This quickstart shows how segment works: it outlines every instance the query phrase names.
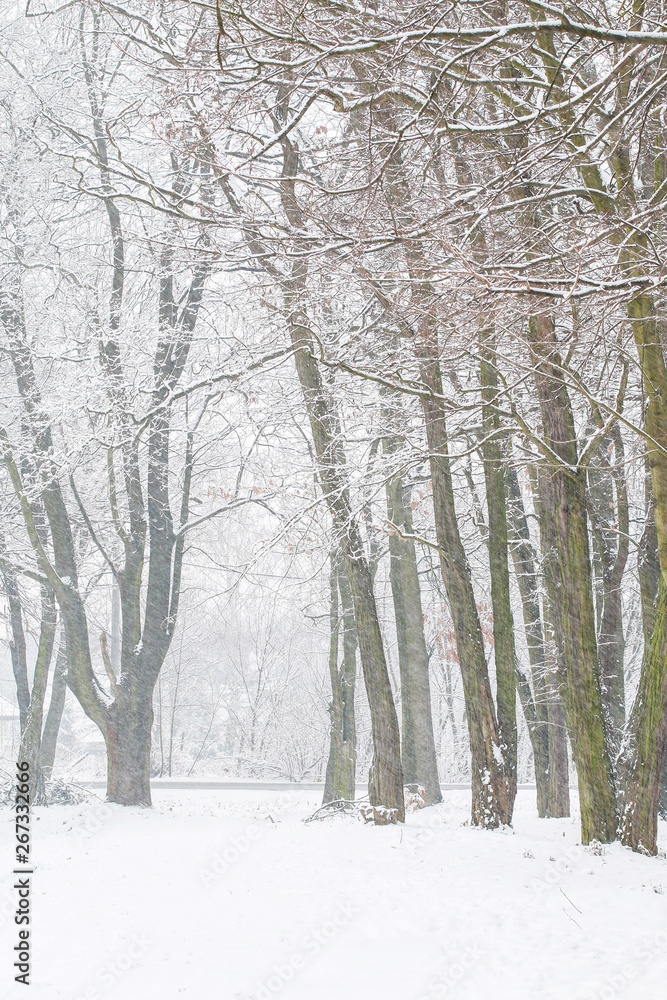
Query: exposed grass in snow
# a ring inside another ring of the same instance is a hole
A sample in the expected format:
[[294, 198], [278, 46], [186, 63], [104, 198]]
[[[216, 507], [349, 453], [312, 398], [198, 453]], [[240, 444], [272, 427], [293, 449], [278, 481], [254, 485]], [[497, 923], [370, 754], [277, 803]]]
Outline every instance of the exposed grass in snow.
[[[637, 856], [615, 844], [601, 849], [579, 847], [579, 820], [537, 820], [533, 792], [520, 791], [513, 830], [486, 832], [468, 827], [469, 793], [450, 790], [443, 805], [411, 815], [404, 827], [375, 828], [344, 815], [306, 825], [302, 822], [320, 803], [314, 792], [158, 792], [152, 812], [106, 805], [101, 800], [33, 811], [33, 848], [37, 867], [33, 882], [33, 986], [12, 985], [8, 957], [14, 943], [12, 878], [5, 876], [0, 893], [3, 979], [0, 996], [36, 1000], [264, 1000], [439, 1000], [443, 997], [465, 1000], [659, 1000], [667, 982], [667, 861]], [[5, 856], [10, 856], [10, 810], [0, 811]]]

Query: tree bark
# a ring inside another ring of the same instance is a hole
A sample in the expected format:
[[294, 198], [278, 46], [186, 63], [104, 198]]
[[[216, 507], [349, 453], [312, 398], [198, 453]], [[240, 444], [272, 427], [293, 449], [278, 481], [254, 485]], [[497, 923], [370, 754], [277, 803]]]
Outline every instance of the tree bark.
[[562, 776], [562, 772], [554, 771], [550, 765], [551, 726], [549, 717], [551, 697], [558, 697], [557, 693], [549, 690], [546, 674], [547, 666], [544, 634], [540, 604], [536, 557], [532, 544], [516, 469], [509, 463], [506, 476], [508, 524], [511, 541], [510, 549], [522, 604], [522, 610], [529, 661], [531, 669], [532, 689], [529, 681], [517, 667], [517, 685], [532, 745], [537, 791], [537, 808], [539, 817], [569, 816], [569, 793], [566, 755], [565, 760], [565, 789], [562, 794], [554, 785]]
[[0, 531], [0, 573], [8, 605], [10, 630], [10, 654], [16, 689], [19, 712], [20, 731], [22, 732], [26, 726], [30, 704], [30, 690], [28, 676], [25, 634], [23, 624], [23, 615], [17, 573], [9, 561], [4, 535]]
[[511, 540], [510, 548], [520, 595], [532, 682], [532, 692], [527, 679], [519, 685], [519, 692], [532, 745], [537, 789], [537, 812], [540, 817], [570, 816], [570, 792], [563, 712], [556, 685], [550, 682], [547, 660], [547, 651], [540, 607], [540, 592], [536, 555], [531, 542], [527, 519], [516, 469], [510, 463], [506, 476], [508, 521]]
[[44, 726], [41, 745], [41, 768], [45, 780], [50, 779], [55, 761], [58, 736], [66, 698], [67, 685], [65, 674], [67, 666], [66, 643], [63, 635], [57, 653], [52, 682], [51, 695], [48, 712]]
[[513, 803], [510, 778], [505, 766], [484, 649], [482, 632], [473, 590], [469, 566], [458, 528], [453, 489], [437, 339], [431, 323], [427, 320], [416, 345], [421, 372], [421, 379], [427, 391], [421, 397], [426, 429], [432, 483], [436, 533], [439, 548], [441, 569], [453, 621], [464, 692], [472, 761], [472, 801], [471, 816], [473, 824], [490, 828], [511, 822]]
[[638, 563], [644, 635], [644, 653], [639, 685], [627, 729], [627, 736], [619, 763], [622, 780], [622, 806], [619, 830], [620, 840], [634, 850], [653, 855], [657, 852], [657, 816], [667, 814], [667, 626], [667, 588], [660, 570], [650, 471], [647, 466], [645, 481], [645, 525], [640, 542]]
[[[390, 579], [395, 617], [401, 687], [403, 779], [406, 784], [424, 787], [426, 805], [432, 805], [442, 800], [439, 782], [432, 713], [429, 671], [429, 658], [426, 644], [420, 586], [414, 540], [410, 536], [413, 532], [409, 489], [405, 487], [401, 475], [395, 474], [386, 481], [388, 519], [399, 531], [390, 529], [389, 540], [390, 564]], [[400, 448], [400, 442], [394, 437], [383, 439], [384, 453], [391, 456]]]
[[500, 436], [501, 426], [495, 407], [498, 390], [498, 377], [493, 332], [490, 328], [484, 328], [480, 334], [482, 400], [482, 440], [481, 447], [486, 487], [488, 519], [488, 549], [491, 590], [497, 695], [498, 734], [508, 783], [509, 818], [510, 823], [517, 789], [517, 751], [516, 688], [514, 626], [511, 607], [508, 555], [508, 530], [504, 467]]
[[[340, 800], [353, 801], [355, 796], [356, 756], [356, 735], [354, 703], [357, 643], [352, 600], [347, 581], [344, 577], [338, 554], [332, 552], [330, 579], [330, 624], [331, 632], [329, 666], [332, 689], [330, 750], [326, 773], [323, 803]], [[343, 660], [339, 669], [338, 661], [339, 635], [342, 629], [343, 637]], [[339, 591], [341, 599], [339, 611]]]
[[57, 616], [54, 593], [50, 588], [42, 587], [41, 602], [41, 618], [40, 633], [29, 706], [26, 722], [21, 734], [19, 759], [29, 763], [30, 789], [31, 803], [36, 804], [42, 803], [45, 797], [44, 780], [41, 764], [42, 723], [45, 697], [56, 629]]
[[151, 806], [150, 767], [151, 731], [153, 719], [151, 692], [145, 691], [137, 697], [128, 691], [119, 691], [107, 714], [107, 731], [105, 736], [107, 749], [107, 800], [122, 805]]
[[629, 745], [626, 751], [627, 762], [626, 779], [623, 791], [623, 805], [619, 828], [621, 842], [639, 852], [653, 855], [657, 854], [657, 821], [667, 740], [667, 586], [661, 577], [651, 640], [645, 649], [639, 685], [629, 725]]
[[[619, 426], [615, 425], [610, 438], [603, 438], [596, 461], [588, 466], [588, 479], [593, 531], [594, 569], [597, 580], [597, 636], [600, 679], [609, 745], [617, 757], [625, 724], [624, 650], [625, 646], [622, 615], [621, 586], [629, 549], [629, 513], [627, 491], [623, 467], [624, 451]], [[613, 444], [615, 451], [614, 469], [610, 469], [605, 453], [611, 450]]]
[[574, 419], [553, 334], [553, 321], [550, 313], [531, 316], [529, 325], [531, 346], [535, 363], [535, 376], [546, 442], [553, 456], [550, 465], [542, 468], [540, 476], [540, 502], [545, 550], [545, 581], [554, 618], [553, 625], [558, 647], [564, 651], [559, 673], [559, 687], [578, 776], [582, 843], [587, 844], [594, 839], [605, 843], [616, 839], [616, 800], [612, 763], [606, 741], [599, 676], [586, 511], [585, 472], [578, 464]]

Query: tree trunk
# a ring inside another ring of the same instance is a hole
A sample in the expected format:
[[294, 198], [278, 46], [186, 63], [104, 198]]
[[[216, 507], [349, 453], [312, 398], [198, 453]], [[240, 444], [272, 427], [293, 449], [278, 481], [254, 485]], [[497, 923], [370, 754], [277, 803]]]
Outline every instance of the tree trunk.
[[490, 572], [497, 696], [498, 734], [509, 788], [508, 797], [509, 823], [511, 819], [517, 788], [517, 748], [516, 689], [514, 627], [511, 606], [508, 555], [508, 530], [503, 459], [500, 436], [501, 431], [500, 420], [494, 408], [498, 389], [498, 378], [492, 330], [486, 329], [481, 332], [481, 364], [480, 368], [483, 404], [482, 409], [483, 434], [481, 448], [485, 477], [488, 515], [488, 551]]
[[[336, 544], [340, 546], [352, 597], [359, 650], [370, 713], [374, 752], [369, 778], [369, 796], [377, 823], [403, 821], [405, 813], [399, 727], [384, 650], [370, 572], [357, 522], [353, 513], [335, 404], [323, 382], [316, 357], [315, 341], [305, 307], [307, 292], [307, 266], [302, 255], [292, 263], [291, 273], [281, 283], [296, 367], [310, 424], [321, 489], [332, 519]], [[286, 135], [280, 141], [283, 152], [281, 197], [286, 216], [296, 232], [305, 232], [305, 221], [295, 195], [294, 182], [298, 169], [298, 152]]]
[[531, 543], [527, 519], [516, 469], [509, 463], [506, 476], [508, 524], [511, 540], [511, 552], [518, 586], [522, 602], [522, 610], [532, 681], [532, 692], [528, 680], [519, 682], [522, 673], [517, 669], [517, 683], [532, 745], [537, 789], [537, 807], [540, 818], [570, 816], [567, 748], [565, 743], [564, 767], [560, 750], [564, 734], [554, 729], [558, 716], [562, 718], [562, 708], [555, 685], [548, 683], [546, 649], [540, 604], [536, 554]]
[[442, 400], [442, 382], [436, 334], [428, 321], [417, 345], [422, 381], [427, 391], [421, 397], [424, 414], [431, 472], [436, 532], [440, 555], [441, 570], [453, 621], [464, 692], [472, 761], [472, 802], [471, 817], [473, 824], [491, 828], [510, 822], [512, 813], [511, 782], [505, 767], [485, 655], [481, 628], [473, 591], [470, 570], [458, 528], [450, 464], [445, 412]]
[[664, 755], [660, 789], [658, 810], [660, 818], [667, 821], [667, 750]]
[[[620, 430], [616, 424], [612, 437], [603, 439], [595, 463], [588, 466], [588, 478], [593, 534], [593, 566], [597, 580], [597, 636], [600, 679], [609, 743], [616, 757], [620, 748], [621, 737], [625, 726], [624, 637], [622, 616], [621, 585], [629, 549], [629, 516], [627, 491], [623, 469], [624, 453]], [[605, 456], [613, 444], [616, 448], [613, 473]]]
[[620, 829], [621, 842], [635, 850], [652, 855], [657, 854], [657, 821], [667, 740], [667, 586], [661, 577], [652, 638], [645, 651], [639, 685], [629, 725], [630, 739], [626, 754], [627, 764]]
[[644, 634], [644, 653], [639, 685], [628, 726], [628, 737], [619, 763], [623, 786], [623, 804], [619, 829], [621, 841], [634, 850], [650, 854], [657, 853], [657, 816], [667, 814], [667, 701], [666, 678], [667, 640], [666, 619], [667, 589], [660, 571], [651, 479], [648, 467], [645, 482], [645, 499], [646, 517], [644, 530], [640, 541], [638, 565]]
[[67, 666], [66, 645], [64, 635], [61, 640], [55, 663], [49, 708], [43, 730], [41, 746], [41, 766], [44, 779], [47, 780], [51, 777], [55, 760], [58, 736], [65, 703], [67, 687], [65, 675]]
[[53, 648], [57, 621], [55, 597], [50, 588], [42, 587], [41, 602], [41, 621], [40, 634], [30, 699], [30, 704], [25, 726], [22, 732], [18, 759], [29, 763], [31, 803], [36, 804], [44, 802], [44, 779], [41, 767], [41, 744], [44, 703]]
[[[356, 653], [357, 645], [353, 605], [348, 583], [344, 576], [338, 555], [332, 552], [330, 580], [330, 611], [331, 634], [329, 665], [332, 688], [331, 719], [331, 742], [326, 774], [323, 803], [339, 800], [353, 801], [356, 793], [355, 783], [356, 771], [356, 734], [354, 704], [356, 673]], [[342, 626], [343, 637], [343, 661], [339, 670], [338, 663], [338, 638]], [[340, 590], [341, 600], [341, 614], [339, 610], [338, 594]]]
[[[396, 531], [390, 530], [389, 541], [390, 563], [390, 579], [395, 617], [401, 686], [403, 779], [406, 784], [417, 784], [425, 789], [425, 803], [430, 805], [441, 801], [432, 714], [429, 671], [429, 659], [424, 632], [424, 624], [415, 545], [413, 538], [404, 538]], [[403, 534], [412, 535], [412, 519], [410, 505], [410, 495], [399, 475], [393, 475], [386, 482], [388, 518]], [[396, 438], [385, 438], [384, 452], [390, 455], [398, 449]]]
[[[530, 535], [516, 469], [510, 465], [505, 479], [508, 497], [508, 522], [511, 539], [511, 553], [522, 603], [522, 609], [527, 647], [532, 678], [532, 690], [527, 679], [518, 682], [518, 688], [532, 746], [536, 782], [538, 815], [542, 818], [550, 815], [549, 772], [549, 736], [547, 690], [545, 675], [545, 651], [534, 555], [530, 541]], [[523, 674], [517, 669], [517, 678], [523, 678]]]
[[312, 338], [300, 305], [293, 293], [286, 297], [290, 306], [290, 331], [296, 350], [294, 355], [310, 422], [318, 465], [318, 478], [333, 521], [334, 532], [342, 551], [344, 570], [348, 580], [353, 603], [357, 638], [371, 717], [374, 753], [369, 780], [369, 796], [378, 822], [404, 820], [403, 782], [400, 755], [400, 735], [378, 619], [370, 572], [358, 526], [352, 512], [346, 480], [342, 474], [340, 449], [333, 403], [326, 393], [312, 349]]
[[[549, 757], [549, 790], [548, 794], [549, 808], [547, 815], [551, 817], [570, 817], [570, 798], [567, 729], [563, 704], [559, 694], [556, 669], [547, 669], [546, 682], [548, 697]], [[562, 650], [558, 655], [562, 657]]]
[[4, 534], [0, 531], [0, 573], [8, 606], [11, 637], [10, 644], [10, 654], [15, 683], [19, 712], [20, 732], [24, 731], [27, 721], [30, 703], [30, 690], [28, 677], [25, 635], [23, 624], [23, 615], [17, 574], [8, 558]]
[[558, 647], [563, 649], [563, 661], [559, 675], [559, 687], [578, 776], [582, 842], [587, 845], [592, 839], [610, 843], [616, 836], [616, 806], [613, 768], [606, 741], [599, 676], [586, 511], [585, 472], [578, 465], [574, 419], [553, 334], [553, 320], [549, 314], [539, 314], [530, 318], [530, 340], [535, 360], [535, 375], [546, 441], [554, 457], [551, 467], [544, 466], [540, 475], [540, 504], [545, 553], [544, 565], [546, 586], [554, 619], [553, 624]]
[[151, 732], [153, 713], [150, 696], [132, 697], [130, 693], [119, 689], [116, 700], [108, 709], [106, 738], [107, 754], [107, 800], [114, 803], [137, 806], [151, 806], [150, 765]]

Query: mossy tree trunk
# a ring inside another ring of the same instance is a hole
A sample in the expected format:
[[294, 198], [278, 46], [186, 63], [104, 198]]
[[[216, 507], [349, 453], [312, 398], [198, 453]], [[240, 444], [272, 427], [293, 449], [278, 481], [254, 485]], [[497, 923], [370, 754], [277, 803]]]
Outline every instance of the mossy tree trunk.
[[317, 461], [319, 482], [332, 518], [335, 537], [340, 548], [353, 602], [357, 638], [371, 717], [374, 753], [369, 782], [369, 794], [378, 821], [404, 819], [403, 782], [400, 753], [400, 734], [373, 591], [371, 575], [358, 525], [352, 511], [349, 489], [344, 472], [335, 409], [321, 378], [315, 355], [314, 343], [303, 307], [305, 287], [296, 279], [285, 296], [288, 310], [290, 332], [295, 349], [295, 360], [310, 423]]
[[645, 490], [646, 522], [640, 542], [638, 563], [644, 633], [644, 654], [639, 684], [629, 721], [620, 766], [623, 783], [622, 807], [619, 831], [621, 841], [634, 850], [653, 855], [657, 853], [657, 817], [667, 812], [667, 587], [660, 569], [651, 475], [647, 473]]
[[616, 798], [612, 763], [606, 740], [599, 675], [587, 521], [585, 471], [578, 464], [575, 426], [561, 360], [555, 344], [552, 315], [544, 313], [532, 316], [529, 323], [530, 341], [535, 366], [534, 371], [546, 443], [551, 457], [540, 472], [540, 499], [543, 529], [545, 533], [545, 581], [554, 618], [553, 626], [559, 648], [563, 651], [559, 687], [578, 776], [582, 842], [587, 845], [592, 839], [608, 843], [616, 837]]
[[[646, 257], [652, 252], [645, 230], [634, 223], [638, 209], [635, 191], [636, 157], [631, 145], [632, 133], [622, 129], [622, 114], [626, 109], [636, 68], [637, 53], [628, 49], [616, 82], [616, 104], [609, 133], [614, 154], [607, 160], [614, 173], [614, 186], [608, 185], [597, 164], [584, 155], [577, 164], [593, 210], [608, 224], [613, 221], [616, 225], [611, 234], [612, 241], [618, 248], [619, 269], [625, 278], [644, 277]], [[663, 717], [667, 712], [667, 702], [655, 702], [664, 685], [659, 636], [647, 636], [640, 688], [651, 693], [651, 705], [633, 707], [629, 727], [630, 744], [641, 749], [624, 755], [623, 768], [626, 785], [620, 835], [625, 842], [649, 850], [656, 820], [651, 810], [657, 810], [658, 801], [653, 791], [658, 778], [635, 772], [636, 768], [652, 767], [662, 774]], [[646, 404], [644, 422], [654, 504], [657, 549], [662, 581], [667, 582], [667, 371], [660, 332], [664, 322], [658, 315], [653, 297], [640, 291], [627, 304], [627, 313], [632, 329], [640, 367]], [[539, 35], [539, 46], [554, 102], [564, 109], [560, 114], [562, 126], [567, 130], [573, 144], [581, 149], [586, 143], [585, 134], [574, 123], [574, 111], [567, 103], [562, 60], [558, 57], [552, 36]], [[645, 174], [656, 195], [663, 188], [664, 156], [646, 157]], [[643, 5], [637, 5], [632, 14], [632, 27], [640, 27], [644, 14]]]

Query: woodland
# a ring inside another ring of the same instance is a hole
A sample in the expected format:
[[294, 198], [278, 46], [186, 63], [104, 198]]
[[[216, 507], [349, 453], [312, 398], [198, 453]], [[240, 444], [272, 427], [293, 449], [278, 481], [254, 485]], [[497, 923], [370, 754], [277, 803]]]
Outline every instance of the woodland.
[[30, 763], [33, 802], [48, 802], [60, 759], [74, 760], [83, 732], [105, 743], [108, 802], [148, 808], [155, 776], [219, 775], [323, 781], [324, 806], [348, 808], [369, 782], [364, 818], [377, 825], [403, 824], [407, 800], [435, 806], [449, 781], [470, 786], [470, 824], [487, 829], [511, 827], [518, 784], [532, 784], [539, 818], [566, 818], [576, 797], [582, 845], [619, 843], [647, 856], [658, 853], [658, 815], [667, 809], [667, 318], [667, 14], [661, 0], [623, 2], [289, 0], [4, 2], [0, 43], [0, 579], [5, 668], [2, 692], [20, 711], [19, 759]]

